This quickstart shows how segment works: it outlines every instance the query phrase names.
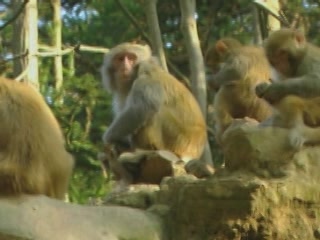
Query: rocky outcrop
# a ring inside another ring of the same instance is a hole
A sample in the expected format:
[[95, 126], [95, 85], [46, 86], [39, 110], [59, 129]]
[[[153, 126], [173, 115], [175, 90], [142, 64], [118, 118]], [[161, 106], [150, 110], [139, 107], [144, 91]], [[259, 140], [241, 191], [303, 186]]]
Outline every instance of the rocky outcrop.
[[288, 131], [284, 129], [258, 126], [255, 122], [242, 120], [234, 123], [226, 132], [223, 138], [223, 150], [225, 158], [225, 168], [216, 170], [214, 174], [207, 179], [199, 179], [190, 175], [166, 177], [159, 186], [151, 185], [141, 185], [131, 186], [128, 191], [107, 196], [103, 206], [80, 206], [61, 202], [43, 197], [25, 197], [17, 199], [0, 199], [0, 239], [97, 239], [118, 240], [131, 239], [182, 240], [245, 240], [305, 240], [320, 239], [320, 173], [320, 147], [307, 146], [298, 151], [288, 145]]

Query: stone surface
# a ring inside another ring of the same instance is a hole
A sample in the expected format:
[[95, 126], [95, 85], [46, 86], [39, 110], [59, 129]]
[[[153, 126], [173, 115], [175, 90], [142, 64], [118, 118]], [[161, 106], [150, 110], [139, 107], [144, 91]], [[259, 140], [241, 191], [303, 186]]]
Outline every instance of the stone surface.
[[0, 239], [11, 239], [54, 240], [60, 239], [67, 240], [138, 240], [156, 240], [165, 239], [163, 234], [160, 220], [150, 213], [136, 209], [118, 206], [82, 206], [70, 204], [40, 196], [25, 196], [18, 199], [0, 199], [0, 234]]

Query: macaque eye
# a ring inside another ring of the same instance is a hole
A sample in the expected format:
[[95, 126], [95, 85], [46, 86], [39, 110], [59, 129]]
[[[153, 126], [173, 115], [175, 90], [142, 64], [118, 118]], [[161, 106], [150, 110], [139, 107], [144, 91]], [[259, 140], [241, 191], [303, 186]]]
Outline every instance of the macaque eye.
[[132, 53], [128, 53], [127, 55], [126, 53], [126, 57], [131, 61], [135, 61], [137, 58], [137, 56], [136, 55]]
[[137, 57], [135, 54], [131, 53], [126, 53], [124, 54], [118, 55], [115, 59], [115, 61], [119, 63], [120, 62], [122, 62], [126, 60], [126, 59], [130, 61], [134, 61], [138, 58]]

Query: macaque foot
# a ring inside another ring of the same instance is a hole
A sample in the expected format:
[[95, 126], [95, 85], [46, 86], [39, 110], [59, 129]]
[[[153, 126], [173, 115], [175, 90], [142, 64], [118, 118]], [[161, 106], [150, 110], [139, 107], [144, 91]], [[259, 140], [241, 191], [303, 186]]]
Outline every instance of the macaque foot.
[[187, 163], [186, 162], [185, 168], [186, 172], [195, 176], [198, 178], [207, 178], [213, 175], [215, 171], [215, 169], [210, 165], [199, 160], [192, 160]]
[[257, 85], [255, 90], [258, 97], [261, 97], [259, 98], [263, 97], [263, 96], [269, 87], [271, 85], [268, 83], [261, 83]]
[[121, 195], [121, 194], [129, 191], [130, 189], [130, 183], [124, 180], [118, 180], [120, 181], [116, 181], [115, 184], [112, 189], [105, 198], [105, 201], [107, 201], [116, 197], [117, 196]]
[[289, 139], [290, 147], [291, 145], [294, 149], [299, 150], [303, 147], [306, 141], [306, 139], [303, 135], [303, 130], [299, 128], [295, 128], [297, 129], [292, 129], [289, 134]]

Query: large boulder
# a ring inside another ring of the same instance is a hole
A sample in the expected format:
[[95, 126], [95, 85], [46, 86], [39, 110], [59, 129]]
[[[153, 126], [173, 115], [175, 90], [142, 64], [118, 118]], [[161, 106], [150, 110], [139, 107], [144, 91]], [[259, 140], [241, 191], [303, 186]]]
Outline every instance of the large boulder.
[[24, 196], [19, 198], [4, 199], [0, 199], [0, 240], [13, 240], [28, 239], [37, 240], [99, 240], [156, 240], [165, 239], [163, 233], [160, 219], [150, 213], [137, 209], [119, 206], [82, 206], [73, 204], [69, 204], [42, 196]]

